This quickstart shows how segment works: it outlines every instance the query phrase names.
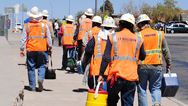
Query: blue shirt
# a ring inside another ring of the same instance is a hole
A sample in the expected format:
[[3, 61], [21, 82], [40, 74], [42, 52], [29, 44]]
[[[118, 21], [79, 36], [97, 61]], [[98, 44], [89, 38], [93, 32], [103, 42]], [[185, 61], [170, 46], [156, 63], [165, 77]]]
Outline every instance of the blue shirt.
[[30, 22], [30, 18], [28, 18], [24, 20], [24, 24]]

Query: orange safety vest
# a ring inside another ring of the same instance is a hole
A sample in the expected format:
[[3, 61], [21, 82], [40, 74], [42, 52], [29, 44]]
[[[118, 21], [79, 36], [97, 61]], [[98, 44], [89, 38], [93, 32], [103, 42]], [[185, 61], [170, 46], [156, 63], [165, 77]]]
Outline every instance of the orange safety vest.
[[[102, 56], [104, 53], [107, 41], [108, 40], [103, 40], [103, 39], [98, 37], [98, 35], [94, 35], [95, 40], [94, 53], [92, 55], [90, 67], [90, 74], [91, 76], [96, 75], [94, 76], [99, 76], [99, 73], [102, 60]], [[105, 71], [104, 75], [108, 75], [109, 66], [108, 65]]]
[[26, 30], [27, 34], [27, 38], [26, 51], [46, 51], [47, 49], [47, 43], [46, 36], [47, 38], [46, 31], [46, 24], [45, 26], [44, 22], [31, 22], [24, 24], [24, 26]]
[[134, 34], [127, 29], [123, 29], [122, 31], [109, 35], [109, 38], [111, 42], [112, 46], [111, 55], [111, 61], [109, 65], [110, 69], [109, 68], [109, 73], [107, 81], [109, 81], [115, 73], [117, 76], [129, 81], [138, 81], [137, 67], [138, 67], [137, 63], [138, 61], [140, 50], [140, 48], [143, 42], [143, 39], [140, 37]]
[[[73, 24], [66, 24], [62, 26], [63, 37], [62, 35], [63, 39], [62, 40], [62, 45], [73, 45], [74, 39], [73, 41], [74, 33], [75, 29]], [[75, 45], [75, 44], [74, 43], [74, 45]]]
[[47, 21], [49, 20], [44, 19], [42, 20], [45, 24], [46, 22], [49, 28], [50, 33], [51, 32], [52, 22]]
[[86, 32], [88, 32], [88, 43], [92, 38], [93, 36], [98, 35], [98, 34], [101, 29], [102, 28], [96, 27], [94, 27]]
[[80, 19], [79, 22], [80, 23], [78, 36], [77, 39], [78, 40], [82, 40], [87, 30], [91, 29], [92, 27], [92, 23], [91, 19], [87, 18], [83, 18], [85, 19]]
[[150, 28], [146, 28], [141, 31], [142, 32], [137, 33], [137, 35], [142, 37], [144, 40], [144, 48], [146, 52], [146, 57], [144, 61], [140, 61], [139, 59], [139, 65], [150, 65], [159, 64], [163, 64], [162, 55], [162, 44], [164, 37], [164, 32], [155, 30]]

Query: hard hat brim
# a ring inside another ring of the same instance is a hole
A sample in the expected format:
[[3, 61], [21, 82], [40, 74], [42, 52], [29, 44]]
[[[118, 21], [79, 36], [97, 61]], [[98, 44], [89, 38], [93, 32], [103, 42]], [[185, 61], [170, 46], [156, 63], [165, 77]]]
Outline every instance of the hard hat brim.
[[85, 15], [92, 16], [95, 14], [89, 14], [86, 12], [85, 11]]
[[48, 17], [49, 15], [42, 14], [44, 15], [42, 16]]
[[143, 20], [136, 23], [136, 25], [137, 25], [142, 22], [147, 21], [149, 21], [151, 24], [151, 19], [145, 19], [147, 20]]
[[103, 22], [93, 21], [92, 22], [100, 23], [101, 24]]
[[40, 11], [38, 15], [35, 15], [30, 12], [27, 12], [27, 14], [29, 17], [38, 18], [43, 16], [43, 15]]
[[110, 27], [117, 28], [117, 26], [111, 25], [102, 24], [101, 26], [104, 27]]
[[132, 21], [120, 19], [119, 21], [126, 21], [134, 25], [135, 27], [135, 23], [131, 22]]
[[66, 21], [69, 21], [74, 22], [74, 20], [66, 19]]

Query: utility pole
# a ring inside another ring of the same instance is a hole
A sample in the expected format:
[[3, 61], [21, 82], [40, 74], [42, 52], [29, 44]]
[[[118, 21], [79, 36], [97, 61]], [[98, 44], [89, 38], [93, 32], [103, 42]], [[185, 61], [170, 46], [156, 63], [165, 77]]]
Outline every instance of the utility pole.
[[105, 15], [105, 1], [103, 0], [103, 19]]
[[97, 0], [95, 0], [95, 17], [97, 14]]
[[70, 0], [69, 1], [69, 16], [70, 14]]

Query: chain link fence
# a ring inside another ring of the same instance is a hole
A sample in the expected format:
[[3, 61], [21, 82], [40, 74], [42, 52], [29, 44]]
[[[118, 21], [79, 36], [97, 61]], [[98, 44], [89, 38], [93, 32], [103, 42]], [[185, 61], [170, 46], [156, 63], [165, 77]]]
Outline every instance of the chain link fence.
[[0, 15], [0, 36], [5, 36], [8, 41], [8, 15]]

